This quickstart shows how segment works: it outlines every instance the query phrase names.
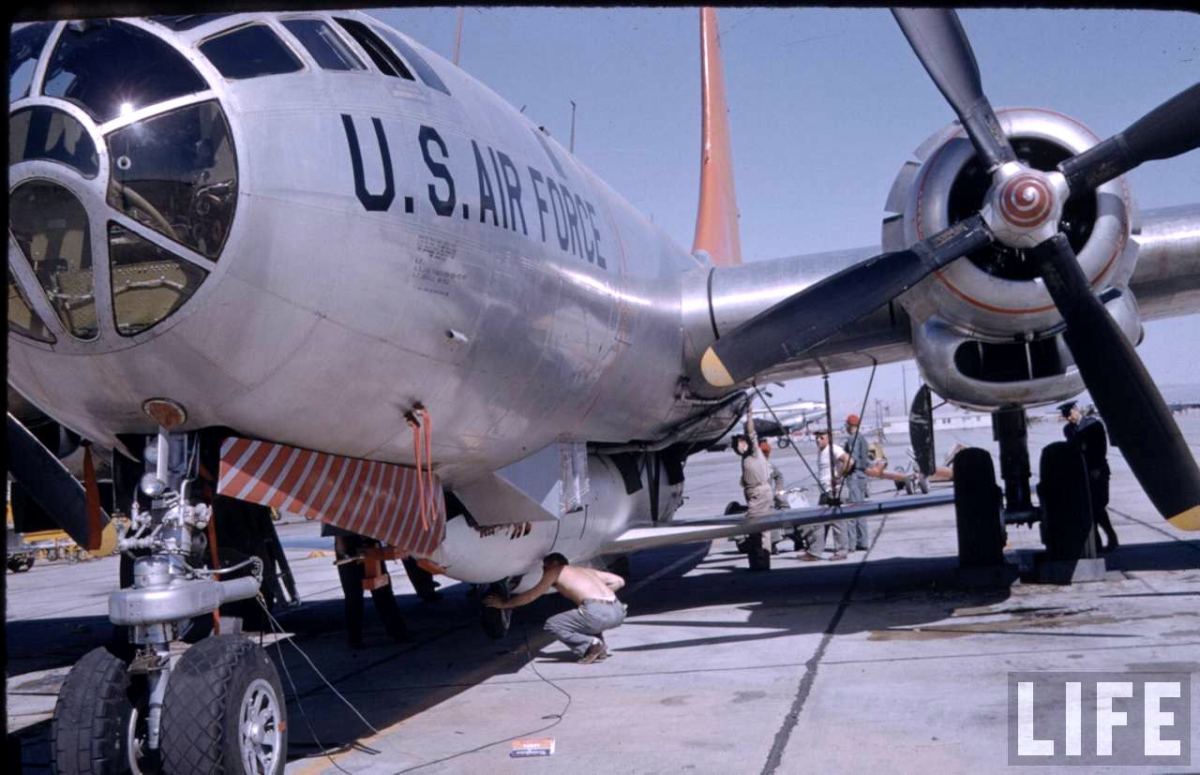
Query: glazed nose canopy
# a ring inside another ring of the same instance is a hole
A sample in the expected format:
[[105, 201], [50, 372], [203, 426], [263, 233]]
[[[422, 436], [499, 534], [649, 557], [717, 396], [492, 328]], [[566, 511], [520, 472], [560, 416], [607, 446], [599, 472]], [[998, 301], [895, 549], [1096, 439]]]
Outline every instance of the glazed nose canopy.
[[232, 141], [221, 109], [215, 100], [181, 108], [143, 120], [106, 136], [111, 168], [107, 199], [109, 205], [178, 243], [215, 261], [221, 251], [232, 220], [237, 188], [237, 175]]
[[56, 339], [35, 311], [16, 281], [10, 268], [8, 272], [8, 320], [10, 329], [29, 338], [48, 343], [54, 343]]
[[98, 333], [93, 277], [93, 258], [88, 215], [83, 205], [71, 192], [56, 183], [35, 179], [19, 185], [10, 195], [10, 230], [64, 328], [76, 338], [87, 340], [95, 338]]
[[164, 41], [145, 31], [128, 24], [106, 20], [70, 23], [64, 30], [47, 68], [43, 94], [67, 100], [85, 109], [99, 125], [126, 113], [174, 98], [206, 90], [207, 84], [183, 56]]
[[[56, 336], [41, 322], [57, 319], [74, 339], [95, 340], [107, 315], [97, 315], [97, 305], [111, 304], [117, 333], [128, 336], [145, 331], [171, 315], [194, 294], [221, 254], [232, 224], [239, 186], [235, 150], [225, 114], [205, 80], [181, 52], [150, 32], [122, 21], [72, 22], [64, 27], [52, 51], [43, 51], [51, 26], [32, 25], [16, 32], [10, 58], [10, 93], [37, 100], [10, 115], [10, 261], [18, 251], [32, 269], [36, 284], [26, 274], [10, 272], [9, 308], [10, 331], [53, 344]], [[78, 188], [67, 181], [55, 183], [15, 165], [29, 161], [48, 161], [63, 165], [84, 179]], [[109, 264], [108, 278], [93, 276], [92, 261]], [[67, 110], [67, 102], [88, 114], [81, 120]], [[39, 58], [44, 64], [45, 77], [34, 83]]]
[[16, 111], [10, 118], [10, 165], [27, 160], [46, 160], [59, 162], [73, 168], [86, 178], [95, 178], [99, 171], [99, 161], [95, 145], [87, 131], [80, 122], [68, 113], [41, 105]]

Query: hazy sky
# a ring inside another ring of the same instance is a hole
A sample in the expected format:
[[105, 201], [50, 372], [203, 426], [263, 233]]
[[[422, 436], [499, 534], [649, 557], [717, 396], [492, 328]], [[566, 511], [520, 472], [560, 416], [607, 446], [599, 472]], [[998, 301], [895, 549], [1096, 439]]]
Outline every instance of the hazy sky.
[[[955, 118], [885, 9], [750, 9], [720, 9], [743, 252], [748, 261], [878, 243], [884, 200], [899, 168], [926, 137]], [[572, 98], [577, 104], [576, 152], [580, 159], [684, 246], [691, 246], [697, 198], [700, 135], [698, 12], [687, 8], [639, 9], [488, 8], [466, 10], [460, 65], [567, 144]], [[960, 14], [979, 61], [985, 89], [995, 106], [1044, 106], [1071, 115], [1103, 137], [1121, 130], [1149, 109], [1200, 79], [1200, 17], [1178, 11], [969, 10]], [[1200, 315], [1148, 324], [1141, 354], [1159, 384], [1200, 383], [1194, 350], [1200, 341]], [[1200, 201], [1200, 150], [1174, 161], [1149, 163], [1129, 176], [1135, 200], [1143, 210]], [[449, 59], [453, 49], [456, 9], [373, 10], [377, 15]], [[857, 406], [867, 382], [865, 371], [833, 375], [834, 407]], [[901, 365], [880, 366], [872, 394], [900, 408]], [[796, 381], [776, 396], [821, 397], [820, 379]], [[917, 381], [915, 364], [907, 363], [908, 395]]]

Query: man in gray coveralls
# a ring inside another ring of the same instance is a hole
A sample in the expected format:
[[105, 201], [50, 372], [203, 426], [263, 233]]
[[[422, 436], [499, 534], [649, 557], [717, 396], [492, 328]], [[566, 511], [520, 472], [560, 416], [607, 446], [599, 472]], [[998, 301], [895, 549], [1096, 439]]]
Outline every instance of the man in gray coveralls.
[[[847, 416], [845, 425], [846, 437], [844, 447], [852, 462], [852, 468], [845, 478], [844, 504], [861, 503], [869, 499], [866, 471], [870, 464], [868, 446], [860, 431], [860, 417], [854, 413]], [[869, 549], [869, 531], [864, 518], [847, 521], [847, 551]]]

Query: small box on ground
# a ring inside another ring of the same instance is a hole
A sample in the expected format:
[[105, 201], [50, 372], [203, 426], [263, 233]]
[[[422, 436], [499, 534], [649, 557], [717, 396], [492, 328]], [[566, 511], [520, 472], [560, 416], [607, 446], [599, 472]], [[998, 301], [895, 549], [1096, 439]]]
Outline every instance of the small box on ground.
[[516, 739], [512, 741], [512, 746], [509, 756], [513, 758], [545, 756], [553, 755], [555, 748], [555, 738], [528, 738], [526, 739]]

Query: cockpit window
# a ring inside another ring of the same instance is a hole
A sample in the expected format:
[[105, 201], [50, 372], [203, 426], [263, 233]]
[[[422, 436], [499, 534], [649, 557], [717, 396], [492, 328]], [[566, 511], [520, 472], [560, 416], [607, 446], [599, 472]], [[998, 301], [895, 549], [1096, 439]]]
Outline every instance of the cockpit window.
[[88, 178], [94, 178], [98, 172], [98, 156], [94, 143], [82, 124], [66, 112], [43, 106], [37, 106], [17, 111], [11, 116], [9, 142], [10, 148], [9, 161], [10, 165], [26, 160], [43, 159], [63, 163], [75, 169]]
[[207, 56], [222, 75], [232, 80], [295, 72], [304, 68], [299, 60], [269, 27], [261, 24], [252, 24], [208, 39], [198, 47]]
[[72, 193], [57, 184], [42, 180], [32, 180], [19, 185], [12, 193], [10, 199], [10, 228], [16, 241], [63, 324], [74, 336], [86, 340], [97, 336], [96, 306], [93, 285], [92, 251], [90, 246], [89, 223], [85, 209]]
[[424, 58], [419, 55], [403, 38], [392, 30], [386, 27], [379, 29], [382, 33], [411, 65], [422, 81], [431, 88], [449, 95], [449, 90], [437, 74]]
[[154, 21], [176, 31], [187, 31], [212, 21], [232, 15], [228, 13], [212, 13], [208, 14], [168, 15], [162, 15], [149, 17]]
[[409, 80], [416, 80], [406, 66], [376, 34], [366, 25], [355, 20], [340, 18], [336, 18], [337, 23], [344, 28], [367, 53], [380, 71], [386, 75], [400, 77]]
[[10, 88], [10, 103], [28, 96], [33, 75], [39, 57], [53, 26], [53, 22], [39, 22], [22, 28], [11, 34], [9, 56]]
[[183, 55], [155, 36], [130, 25], [113, 21], [70, 22], [64, 30], [48, 67], [43, 91], [46, 95], [66, 99], [84, 108], [100, 123], [137, 109], [169, 99], [205, 90], [208, 86]]
[[111, 206], [170, 238], [213, 260], [219, 255], [231, 225], [237, 194], [237, 168], [233, 145], [223, 113], [215, 100], [180, 108], [124, 127], [107, 136], [111, 168], [108, 202]]
[[38, 314], [33, 310], [31, 305], [18, 285], [10, 269], [8, 273], [9, 290], [8, 295], [8, 321], [10, 330], [39, 341], [54, 343], [56, 339], [46, 326]]
[[208, 275], [205, 270], [172, 254], [114, 222], [109, 222], [108, 227], [109, 250], [114, 313], [118, 333], [127, 336], [132, 336], [151, 327], [166, 318], [188, 300]]
[[344, 71], [365, 69], [364, 65], [328, 25], [318, 19], [291, 19], [283, 21], [283, 25], [300, 41], [313, 57], [319, 66], [325, 69]]

